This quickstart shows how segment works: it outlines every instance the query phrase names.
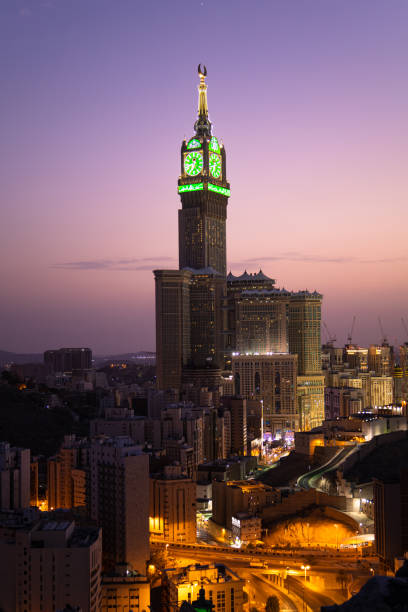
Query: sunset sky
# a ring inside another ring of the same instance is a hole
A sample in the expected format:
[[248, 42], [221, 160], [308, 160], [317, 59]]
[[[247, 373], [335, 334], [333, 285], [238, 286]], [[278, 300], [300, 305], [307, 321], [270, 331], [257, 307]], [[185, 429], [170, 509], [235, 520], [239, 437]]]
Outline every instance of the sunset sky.
[[356, 314], [354, 341], [366, 344], [380, 341], [379, 315], [391, 343], [407, 341], [400, 319], [408, 316], [408, 77], [408, 1], [400, 0], [0, 0], [1, 225], [0, 349], [30, 353], [63, 346], [88, 346], [97, 353], [154, 350], [154, 268], [178, 268], [177, 189], [182, 138], [192, 136], [197, 109], [197, 63], [206, 63], [209, 107], [214, 133], [225, 143], [231, 194], [228, 207], [227, 240], [229, 268], [235, 273], [262, 270], [287, 289], [316, 289], [324, 294], [323, 319], [342, 345]]

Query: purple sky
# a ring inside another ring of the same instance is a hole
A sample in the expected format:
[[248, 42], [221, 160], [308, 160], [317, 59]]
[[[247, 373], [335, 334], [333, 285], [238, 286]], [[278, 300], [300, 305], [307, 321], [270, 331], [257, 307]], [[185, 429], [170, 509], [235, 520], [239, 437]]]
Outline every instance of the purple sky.
[[356, 314], [355, 342], [379, 342], [378, 315], [391, 342], [406, 341], [400, 319], [408, 316], [407, 183], [408, 159], [407, 0], [2, 0], [0, 5], [1, 127], [0, 151], [1, 221], [0, 349], [24, 352], [64, 346], [88, 345], [98, 353], [154, 349], [154, 286], [152, 268], [177, 267], [177, 184], [181, 139], [191, 136], [197, 108], [197, 63], [207, 64], [209, 109], [215, 132], [224, 142], [227, 153], [227, 170], [232, 189], [227, 230], [229, 267], [235, 272], [263, 269], [287, 289], [318, 289], [324, 294], [323, 319], [342, 344]]

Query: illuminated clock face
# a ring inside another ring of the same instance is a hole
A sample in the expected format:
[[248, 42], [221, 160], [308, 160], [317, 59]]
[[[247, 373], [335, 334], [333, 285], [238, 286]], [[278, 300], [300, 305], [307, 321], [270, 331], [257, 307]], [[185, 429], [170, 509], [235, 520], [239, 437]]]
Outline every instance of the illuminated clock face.
[[201, 172], [203, 168], [203, 157], [201, 152], [195, 151], [189, 153], [185, 156], [184, 163], [184, 167], [187, 174], [191, 176], [195, 176]]
[[209, 149], [214, 152], [216, 153], [220, 153], [220, 148], [218, 140], [215, 136], [213, 136], [210, 141], [209, 145]]
[[221, 167], [222, 169], [220, 156], [214, 153], [212, 153], [209, 158], [209, 167], [211, 175], [215, 178], [219, 178], [221, 175]]
[[190, 140], [187, 145], [187, 149], [194, 149], [201, 148], [201, 142], [197, 139], [194, 138]]

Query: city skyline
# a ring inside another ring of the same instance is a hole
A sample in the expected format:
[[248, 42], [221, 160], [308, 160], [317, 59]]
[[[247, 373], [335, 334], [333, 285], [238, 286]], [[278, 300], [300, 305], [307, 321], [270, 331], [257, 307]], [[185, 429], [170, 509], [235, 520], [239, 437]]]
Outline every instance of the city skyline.
[[[207, 65], [210, 118], [226, 147], [232, 191], [229, 207], [228, 267], [234, 274], [261, 269], [287, 289], [317, 289], [323, 293], [323, 320], [343, 344], [356, 314], [355, 341], [366, 344], [380, 341], [379, 314], [390, 343], [407, 341], [400, 321], [408, 293], [405, 282], [407, 259], [404, 243], [407, 143], [403, 112], [408, 91], [403, 75], [403, 58], [408, 45], [402, 27], [408, 8], [401, 2], [393, 2], [394, 14], [377, 2], [361, 2], [357, 7], [317, 2], [309, 10], [297, 3], [259, 3], [257, 11], [250, 11], [246, 3], [181, 2], [169, 10], [165, 4], [123, 2], [120, 11], [108, 2], [85, 4], [32, 2], [18, 10], [10, 1], [3, 6], [6, 79], [5, 186], [7, 226], [2, 241], [5, 252], [1, 265], [5, 297], [1, 307], [1, 350], [29, 352], [64, 345], [91, 346], [95, 352], [123, 352], [154, 348], [154, 286], [151, 269], [177, 266], [177, 186], [180, 139], [191, 136], [197, 108], [196, 65], [201, 60]], [[240, 39], [246, 33], [249, 44], [243, 48]], [[222, 36], [228, 31], [228, 46]]]

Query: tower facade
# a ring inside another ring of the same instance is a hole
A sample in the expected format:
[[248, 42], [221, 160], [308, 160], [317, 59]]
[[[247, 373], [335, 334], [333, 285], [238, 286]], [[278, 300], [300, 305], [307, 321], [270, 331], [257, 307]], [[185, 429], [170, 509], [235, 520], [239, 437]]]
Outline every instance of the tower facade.
[[188, 382], [198, 377], [209, 387], [214, 385], [214, 372], [224, 368], [224, 356], [226, 276], [226, 224], [228, 199], [230, 191], [226, 176], [226, 156], [224, 147], [212, 132], [212, 125], [209, 119], [207, 99], [206, 68], [199, 65], [199, 93], [198, 116], [194, 126], [194, 135], [188, 140], [183, 141], [181, 149], [181, 174], [178, 181], [178, 190], [181, 200], [181, 208], [179, 212], [179, 270], [155, 270], [156, 292], [156, 335], [157, 379], [158, 389], [180, 389], [183, 381]]
[[172, 388], [179, 390], [183, 366], [187, 365], [191, 357], [190, 342], [190, 292], [191, 272], [187, 270], [155, 270], [156, 300], [156, 367], [158, 388], [164, 390]]
[[194, 126], [195, 134], [188, 141], [184, 140], [181, 149], [181, 175], [178, 182], [178, 190], [181, 200], [182, 208], [179, 212], [179, 268], [206, 269], [210, 268], [225, 277], [226, 273], [226, 223], [228, 198], [230, 194], [229, 184], [226, 178], [226, 156], [224, 147], [212, 133], [212, 126], [208, 114], [206, 75], [206, 68], [199, 65], [200, 78], [198, 118]]
[[298, 355], [298, 374], [301, 376], [317, 374], [321, 374], [321, 309], [322, 295], [316, 292], [311, 293], [307, 291], [300, 291], [291, 295], [289, 305], [289, 352]]

